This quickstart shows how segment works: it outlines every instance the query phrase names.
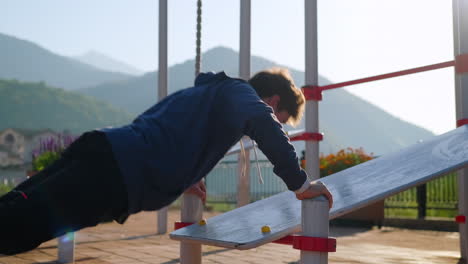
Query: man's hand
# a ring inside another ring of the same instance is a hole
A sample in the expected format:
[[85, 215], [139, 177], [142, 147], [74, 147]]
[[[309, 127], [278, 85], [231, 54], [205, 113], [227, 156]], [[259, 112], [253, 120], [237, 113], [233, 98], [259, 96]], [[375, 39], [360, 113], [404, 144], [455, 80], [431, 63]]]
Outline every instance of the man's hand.
[[206, 187], [203, 179], [197, 183], [193, 185], [184, 192], [186, 194], [192, 194], [198, 196], [202, 201], [204, 205], [206, 202]]
[[316, 182], [311, 182], [309, 187], [303, 192], [299, 194], [296, 194], [297, 199], [301, 200], [311, 198], [317, 197], [321, 195], [323, 195], [328, 199], [329, 203], [329, 208], [332, 208], [333, 204], [333, 198], [331, 194], [324, 184], [318, 181]]

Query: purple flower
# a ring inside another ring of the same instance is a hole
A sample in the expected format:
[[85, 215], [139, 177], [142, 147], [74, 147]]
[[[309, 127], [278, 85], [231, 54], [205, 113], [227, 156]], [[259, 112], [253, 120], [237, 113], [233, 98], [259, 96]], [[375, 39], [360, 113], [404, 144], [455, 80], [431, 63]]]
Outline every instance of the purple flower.
[[40, 138], [39, 142], [39, 146], [33, 149], [32, 152], [32, 156], [34, 160], [36, 158], [43, 153], [48, 152], [57, 152], [59, 153], [66, 149], [73, 141], [77, 139], [77, 137], [75, 136], [70, 135], [66, 134], [56, 134], [58, 135], [46, 138]]

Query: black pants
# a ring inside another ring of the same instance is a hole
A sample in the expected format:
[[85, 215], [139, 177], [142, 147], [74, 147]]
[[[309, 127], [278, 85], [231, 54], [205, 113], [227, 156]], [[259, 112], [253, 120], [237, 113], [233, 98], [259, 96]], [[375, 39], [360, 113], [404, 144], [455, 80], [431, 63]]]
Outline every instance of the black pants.
[[114, 159], [110, 145], [102, 132], [94, 131], [84, 134], [73, 143], [63, 154], [60, 160], [50, 166], [19, 185], [12, 191], [0, 197], [0, 253], [9, 255], [24, 252], [38, 247], [41, 243], [62, 235], [69, 232], [96, 225], [104, 220], [117, 219], [121, 222], [125, 221], [127, 214], [127, 195], [121, 174]]

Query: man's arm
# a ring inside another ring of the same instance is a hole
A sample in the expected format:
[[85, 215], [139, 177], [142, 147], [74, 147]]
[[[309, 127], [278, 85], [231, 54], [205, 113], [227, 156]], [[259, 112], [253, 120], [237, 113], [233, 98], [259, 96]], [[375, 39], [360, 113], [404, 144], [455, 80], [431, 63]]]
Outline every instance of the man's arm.
[[192, 194], [197, 196], [201, 199], [203, 204], [207, 203], [206, 202], [206, 186], [204, 182], [204, 178], [197, 183], [193, 185], [186, 190], [185, 190], [184, 194]]
[[232, 114], [228, 117], [234, 128], [241, 126], [243, 134], [248, 136], [257, 142], [258, 146], [274, 166], [274, 173], [280, 177], [286, 184], [289, 190], [294, 191], [299, 199], [304, 199], [324, 195], [329, 199], [331, 206], [331, 195], [325, 186], [312, 183], [308, 180], [306, 172], [300, 168], [298, 158], [294, 148], [279, 122], [273, 113], [273, 109], [264, 103], [250, 86], [241, 83], [237, 86], [229, 89], [224, 102], [228, 107]]
[[298, 158], [294, 148], [290, 142], [289, 138], [283, 130], [281, 125], [276, 119], [273, 113], [271, 113], [268, 109], [262, 112], [258, 112], [246, 121], [246, 124], [244, 128], [244, 133], [257, 142], [259, 148], [264, 153], [274, 166], [274, 173], [284, 180], [289, 190], [294, 191], [305, 191], [308, 187], [307, 173], [300, 168]]
[[295, 192], [297, 199], [301, 200], [316, 197], [324, 194], [329, 201], [329, 207], [331, 208], [333, 203], [333, 199], [331, 194], [324, 184], [318, 181], [314, 182], [309, 181], [305, 172], [300, 168], [296, 152], [282, 128], [281, 124], [271, 115], [265, 115], [265, 117], [253, 118], [248, 124], [245, 131], [246, 134], [257, 142], [258, 146], [274, 165], [274, 172], [284, 180], [290, 190]]
[[306, 189], [302, 192], [297, 192], [296, 190], [296, 195], [297, 199], [301, 200], [306, 199], [313, 198], [318, 196], [323, 195], [328, 199], [329, 203], [329, 208], [332, 208], [333, 204], [333, 198], [331, 194], [325, 185], [319, 181], [312, 181], [314, 182], [309, 182], [309, 183]]

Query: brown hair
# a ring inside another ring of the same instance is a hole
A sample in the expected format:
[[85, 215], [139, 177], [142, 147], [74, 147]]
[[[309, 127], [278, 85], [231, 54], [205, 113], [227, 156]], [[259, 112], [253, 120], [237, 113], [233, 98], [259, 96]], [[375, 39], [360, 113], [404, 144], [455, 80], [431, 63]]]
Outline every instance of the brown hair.
[[294, 126], [298, 124], [302, 118], [305, 104], [305, 98], [300, 89], [296, 87], [292, 78], [288, 70], [284, 68], [273, 68], [256, 73], [248, 82], [255, 89], [260, 98], [266, 98], [277, 95], [281, 98], [278, 105], [278, 111], [286, 111], [289, 113], [290, 117], [287, 123]]

